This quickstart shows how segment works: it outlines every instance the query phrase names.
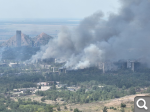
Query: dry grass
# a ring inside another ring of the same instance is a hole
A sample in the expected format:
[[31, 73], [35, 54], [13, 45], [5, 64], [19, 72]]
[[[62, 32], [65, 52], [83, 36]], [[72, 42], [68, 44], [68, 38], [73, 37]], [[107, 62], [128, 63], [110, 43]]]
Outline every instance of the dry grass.
[[[38, 96], [34, 94], [32, 95], [25, 96], [17, 97], [11, 97], [11, 99], [15, 100], [13, 101], [18, 101], [19, 97], [21, 99], [26, 99], [24, 100], [31, 99], [32, 101], [35, 100], [33, 101], [43, 102], [41, 100], [42, 96]], [[64, 102], [65, 101], [60, 101], [58, 98], [57, 101], [47, 100], [46, 100], [42, 103], [51, 104], [63, 104]]]
[[[120, 107], [121, 103], [125, 103], [126, 105], [125, 112], [131, 112], [131, 109], [134, 105], [134, 98], [137, 96], [146, 96], [150, 94], [137, 94], [135, 95], [126, 96], [124, 97], [115, 99], [104, 101], [99, 101], [90, 103], [82, 104], [68, 104], [66, 105], [68, 109], [66, 111], [64, 108], [64, 102], [59, 100], [55, 101], [49, 100], [45, 100], [44, 103], [49, 104], [60, 104], [61, 112], [71, 112], [70, 109], [70, 108], [74, 110], [76, 108], [77, 108], [83, 112], [102, 112], [102, 110], [104, 107], [105, 106], [109, 108], [112, 107], [118, 108], [116, 109], [118, 110], [108, 109], [108, 112], [120, 112], [121, 107], [120, 109]], [[41, 96], [33, 95], [28, 95], [30, 96], [16, 97], [18, 98], [10, 97], [14, 100], [17, 101], [17, 98], [26, 99], [30, 98], [33, 102], [33, 100], [40, 102], [41, 102], [41, 98], [42, 98]], [[55, 110], [57, 110], [56, 107]]]
[[104, 107], [105, 106], [109, 108], [112, 107], [118, 108], [116, 109], [118, 110], [108, 109], [108, 112], [120, 112], [121, 107], [120, 109], [120, 107], [121, 103], [125, 103], [126, 105], [125, 112], [131, 112], [132, 107], [134, 107], [134, 98], [137, 96], [145, 96], [149, 94], [135, 94], [137, 95], [133, 95], [122, 97], [123, 98], [114, 99], [106, 101], [102, 101], [89, 103], [85, 104], [69, 104], [67, 105], [68, 109], [70, 108], [74, 109], [77, 108], [83, 112], [102, 112], [102, 110]]

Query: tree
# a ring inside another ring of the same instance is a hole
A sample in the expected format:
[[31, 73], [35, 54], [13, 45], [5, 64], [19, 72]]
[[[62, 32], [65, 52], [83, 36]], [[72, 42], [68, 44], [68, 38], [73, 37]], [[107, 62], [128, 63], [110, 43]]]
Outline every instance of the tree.
[[121, 108], [125, 108], [126, 106], [126, 104], [122, 103], [121, 104]]
[[41, 85], [40, 86], [39, 84], [38, 89], [41, 89]]
[[74, 109], [70, 108], [70, 112], [71, 111]]
[[106, 106], [103, 108], [103, 112], [107, 112], [107, 107]]
[[30, 90], [27, 90], [25, 93], [29, 95], [30, 94], [31, 94]]
[[131, 107], [131, 111], [134, 112], [134, 107]]
[[52, 89], [55, 90], [56, 90], [56, 86], [57, 85], [53, 84]]
[[47, 106], [46, 111], [44, 112], [53, 112], [53, 107], [51, 106]]
[[150, 86], [147, 90], [148, 93], [150, 93]]
[[58, 112], [59, 111], [61, 110], [59, 105], [57, 108]]
[[136, 94], [135, 88], [133, 87], [132, 86], [129, 90], [129, 94]]
[[45, 101], [45, 97], [41, 98], [41, 101], [44, 102]]
[[65, 109], [67, 110], [68, 109], [65, 105], [64, 108]]
[[121, 112], [125, 112], [124, 108], [121, 108]]
[[77, 108], [73, 110], [75, 111], [73, 112], [81, 112], [83, 111], [79, 111]]

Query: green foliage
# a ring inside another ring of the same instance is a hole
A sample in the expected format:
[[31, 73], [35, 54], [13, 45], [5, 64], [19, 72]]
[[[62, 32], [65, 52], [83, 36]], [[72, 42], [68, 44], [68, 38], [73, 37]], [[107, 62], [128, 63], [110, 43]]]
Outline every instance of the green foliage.
[[[145, 72], [133, 73], [127, 70], [125, 71], [120, 71], [108, 73], [107, 72], [104, 76], [101, 71], [95, 68], [84, 69], [84, 70], [71, 71], [66, 74], [62, 74], [60, 75], [52, 73], [45, 73], [46, 78], [39, 73], [31, 72], [29, 69], [28, 73], [25, 73], [20, 76], [19, 75], [15, 75], [16, 71], [18, 73], [22, 71], [22, 70], [7, 67], [5, 68], [0, 68], [0, 72], [4, 72], [4, 76], [1, 76], [0, 81], [0, 93], [8, 96], [11, 95], [11, 91], [15, 88], [15, 89], [20, 88], [36, 87], [36, 83], [39, 82], [47, 80], [50, 81], [58, 81], [64, 84], [67, 84], [71, 86], [73, 85], [82, 87], [75, 92], [73, 92], [69, 91], [64, 88], [58, 90], [55, 83], [50, 90], [46, 91], [37, 91], [36, 94], [42, 96], [41, 101], [48, 100], [48, 99], [56, 101], [57, 98], [62, 98], [62, 100], [68, 103], [89, 103], [95, 101], [102, 101], [125, 96], [125, 95], [136, 94], [135, 88], [137, 88], [146, 87], [150, 85], [150, 76], [148, 72]], [[11, 101], [9, 97], [5, 97], [0, 95], [0, 111], [7, 111], [7, 107], [11, 108], [12, 112], [44, 112], [53, 111], [52, 106], [48, 105], [34, 101], [31, 101], [31, 99], [25, 100], [18, 99], [18, 102]], [[150, 88], [148, 88], [146, 92], [150, 92]], [[58, 108], [56, 109], [60, 111], [60, 107], [56, 107]], [[108, 109], [104, 107], [103, 111]], [[116, 108], [112, 107], [110, 108], [116, 110]], [[30, 94], [29, 90], [26, 94]], [[123, 104], [122, 104], [121, 108], [124, 108]], [[77, 109], [73, 110], [76, 111], [80, 111]], [[118, 75], [113, 75], [116, 74]], [[100, 85], [102, 86], [97, 86]]]
[[125, 112], [124, 108], [121, 108], [121, 112]]
[[[56, 74], [48, 74], [47, 80], [56, 81], [61, 81], [63, 83], [70, 85], [75, 85], [82, 82], [88, 81], [88, 82], [93, 80], [106, 85], [112, 85], [116, 86], [120, 88], [127, 89], [132, 87], [141, 86], [139, 87], [149, 86], [150, 84], [149, 80], [150, 80], [149, 69], [149, 71], [138, 72], [134, 72], [134, 73], [129, 70], [121, 70], [114, 72], [108, 72], [103, 75], [101, 70], [98, 69], [93, 67], [94, 68], [89, 68], [81, 70], [73, 71], [69, 71], [65, 74], [58, 75]], [[94, 87], [93, 89], [95, 89]], [[116, 74], [118, 75], [115, 75]]]
[[[12, 101], [9, 97], [5, 98], [5, 96], [1, 95], [0, 96], [0, 111], [3, 112], [53, 112], [53, 107], [49, 105], [43, 104], [45, 103], [40, 103], [36, 101], [31, 101], [31, 99], [26, 99], [28, 100], [22, 99], [18, 99], [18, 102]], [[9, 108], [12, 110], [8, 110], [8, 106]]]
[[129, 90], [129, 94], [136, 94], [135, 88], [133, 87], [132, 86]]
[[148, 87], [147, 92], [150, 93], [150, 87]]
[[71, 111], [74, 109], [70, 108], [70, 112]]
[[44, 96], [42, 99], [41, 97], [41, 101], [44, 102], [46, 100]]
[[110, 109], [117, 110], [115, 107], [110, 107]]
[[131, 107], [131, 111], [134, 112], [134, 107]]
[[53, 107], [51, 106], [47, 106], [45, 112], [53, 112]]
[[60, 106], [58, 106], [57, 109], [59, 111], [61, 111]]
[[68, 109], [67, 106], [64, 106], [64, 109]]
[[83, 112], [81, 111], [80, 110], [76, 108], [75, 110], [74, 108], [74, 112]]
[[107, 107], [106, 106], [103, 108], [103, 112], [107, 112]]
[[55, 90], [56, 90], [56, 86], [57, 85], [53, 84], [52, 89]]
[[[87, 103], [100, 100], [100, 101], [107, 100], [114, 98], [118, 98], [126, 95], [126, 91], [124, 90], [122, 90], [114, 86], [104, 86], [106, 87], [99, 88], [99, 87], [94, 90], [92, 89], [86, 92], [84, 88], [82, 88], [75, 92], [73, 92], [66, 90], [59, 90], [61, 91], [55, 90], [41, 91], [37, 91], [36, 94], [42, 96], [47, 96], [44, 98], [56, 101], [57, 98], [62, 98], [64, 101], [74, 103]], [[88, 83], [84, 84], [87, 85], [88, 85]]]
[[126, 104], [122, 103], [121, 104], [121, 108], [125, 108], [126, 106]]

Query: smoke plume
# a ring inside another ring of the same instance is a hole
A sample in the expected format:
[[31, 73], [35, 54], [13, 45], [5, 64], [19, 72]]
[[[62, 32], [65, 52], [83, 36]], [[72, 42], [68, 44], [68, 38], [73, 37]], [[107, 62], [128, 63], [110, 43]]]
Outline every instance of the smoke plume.
[[103, 15], [103, 12], [98, 12], [82, 20], [78, 26], [72, 30], [70, 30], [66, 27], [62, 27], [62, 29], [58, 36], [59, 37], [49, 41], [47, 45], [42, 47], [40, 52], [33, 56], [31, 60], [33, 61], [38, 58], [43, 58], [41, 59], [49, 58], [53, 57], [67, 60], [66, 67], [71, 67], [75, 69], [82, 67], [84, 68], [95, 65], [97, 62], [101, 62], [107, 60], [114, 61], [120, 59], [135, 59], [144, 58], [150, 61], [150, 50], [149, 52], [150, 44], [150, 12], [149, 14], [150, 6], [150, 0], [121, 0], [122, 7], [120, 9], [118, 14], [111, 13], [106, 21], [102, 19]]

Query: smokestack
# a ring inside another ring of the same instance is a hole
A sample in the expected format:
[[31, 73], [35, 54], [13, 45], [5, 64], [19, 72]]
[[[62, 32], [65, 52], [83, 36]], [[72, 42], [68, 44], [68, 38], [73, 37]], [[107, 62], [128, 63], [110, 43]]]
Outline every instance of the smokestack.
[[17, 30], [16, 33], [16, 47], [20, 47], [21, 45], [21, 31]]
[[131, 69], [134, 73], [134, 62], [131, 62]]
[[103, 73], [105, 73], [105, 63], [103, 63]]

